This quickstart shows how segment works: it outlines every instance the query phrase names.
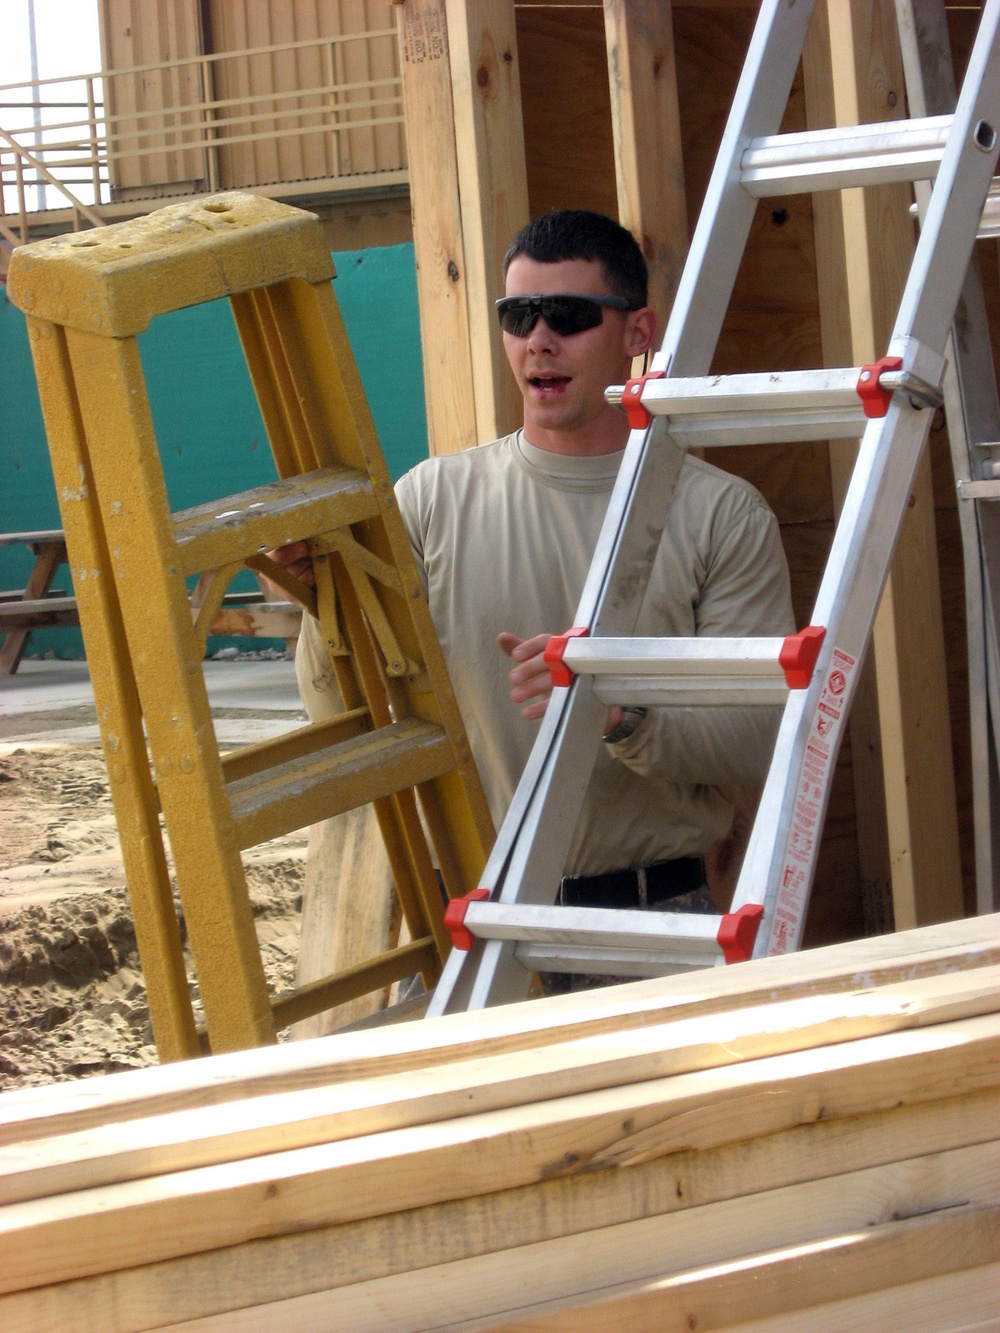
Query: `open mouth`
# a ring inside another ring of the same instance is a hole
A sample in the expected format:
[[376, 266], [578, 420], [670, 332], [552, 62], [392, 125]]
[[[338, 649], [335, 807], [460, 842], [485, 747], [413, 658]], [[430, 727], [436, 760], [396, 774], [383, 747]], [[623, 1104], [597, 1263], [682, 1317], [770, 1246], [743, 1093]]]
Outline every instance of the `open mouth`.
[[529, 377], [528, 383], [538, 392], [557, 392], [570, 383], [570, 377], [554, 375], [537, 375]]

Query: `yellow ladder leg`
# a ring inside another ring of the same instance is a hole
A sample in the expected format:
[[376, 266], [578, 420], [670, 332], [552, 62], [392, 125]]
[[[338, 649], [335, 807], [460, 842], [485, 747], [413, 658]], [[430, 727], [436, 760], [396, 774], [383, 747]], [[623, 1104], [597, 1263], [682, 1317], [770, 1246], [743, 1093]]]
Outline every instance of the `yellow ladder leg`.
[[28, 317], [28, 326], [71, 567], [82, 622], [102, 625], [105, 633], [87, 638], [88, 662], [145, 981], [154, 1036], [161, 1061], [189, 1058], [199, 1052], [177, 918], [159, 825], [158, 803], [149, 769], [140, 708], [126, 644], [124, 627], [101, 518], [67, 347], [65, 330], [49, 322]]
[[89, 431], [91, 459], [125, 625], [129, 654], [145, 717], [152, 767], [166, 823], [207, 1024], [214, 1050], [238, 1048], [275, 1040], [264, 972], [217, 752], [214, 729], [201, 663], [202, 649], [191, 620], [186, 583], [176, 555], [176, 545], [136, 339], [108, 339], [70, 329], [67, 336], [74, 377], [85, 419], [96, 427]]

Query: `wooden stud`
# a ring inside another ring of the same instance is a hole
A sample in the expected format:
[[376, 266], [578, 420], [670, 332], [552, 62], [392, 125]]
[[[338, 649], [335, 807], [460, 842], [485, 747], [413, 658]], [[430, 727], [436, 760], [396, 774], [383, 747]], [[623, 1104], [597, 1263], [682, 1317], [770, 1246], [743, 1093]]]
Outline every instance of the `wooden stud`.
[[429, 444], [432, 455], [458, 451], [478, 444], [468, 310], [468, 279], [463, 238], [447, 18], [444, 0], [409, 0], [396, 6], [407, 125], [409, 173]]
[[520, 426], [523, 414], [520, 396], [506, 361], [493, 303], [503, 293], [502, 258], [513, 236], [528, 220], [528, 200], [513, 0], [446, 0], [469, 313], [469, 332], [475, 388], [476, 429], [478, 442], [490, 440]]
[[[861, 895], [866, 911], [876, 925], [891, 929], [892, 880], [874, 654], [867, 654], [861, 670], [850, 715], [851, 758]], [[844, 210], [840, 191], [819, 191], [812, 196], [823, 362], [829, 366], [847, 366], [855, 361], [849, 302], [843, 299], [848, 272]], [[821, 3], [816, 7], [803, 50], [803, 75], [808, 128], [823, 128], [837, 123], [827, 6]], [[857, 441], [832, 441], [829, 445], [829, 460], [835, 515], [839, 516], [857, 455]]]
[[[962, 887], [929, 454], [925, 451], [875, 626], [874, 638], [895, 920], [898, 930], [962, 915]], [[910, 190], [904, 185], [843, 192], [847, 293], [853, 364], [870, 362], [884, 353], [914, 248], [913, 224], [908, 212]], [[887, 0], [848, 5], [844, 0], [826, 0], [832, 65], [831, 88], [836, 124], [881, 121], [904, 115], [905, 92], [893, 10]]]
[[660, 0], [642, 0], [638, 3], [605, 0], [604, 9], [618, 200], [619, 221], [638, 238], [650, 269], [650, 302], [665, 326], [687, 249], [687, 217], [671, 7]]

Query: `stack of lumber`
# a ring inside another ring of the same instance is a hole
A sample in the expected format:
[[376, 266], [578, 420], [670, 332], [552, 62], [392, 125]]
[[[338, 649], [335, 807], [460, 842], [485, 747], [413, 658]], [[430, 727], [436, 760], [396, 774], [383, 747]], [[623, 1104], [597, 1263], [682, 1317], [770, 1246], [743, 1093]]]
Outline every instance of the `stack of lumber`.
[[983, 917], [761, 962], [111, 1076], [0, 1097], [0, 1329], [113, 1333], [142, 1329], [275, 1330], [515, 1329], [519, 1330], [946, 1329], [998, 1327], [1000, 1287], [1000, 917]]

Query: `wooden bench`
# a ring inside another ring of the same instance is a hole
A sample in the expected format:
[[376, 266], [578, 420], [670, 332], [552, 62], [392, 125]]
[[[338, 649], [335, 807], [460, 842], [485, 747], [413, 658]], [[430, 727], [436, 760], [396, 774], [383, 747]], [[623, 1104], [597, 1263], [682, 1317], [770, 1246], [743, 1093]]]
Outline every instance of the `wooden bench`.
[[[79, 627], [79, 616], [75, 597], [53, 593], [52, 585], [59, 567], [68, 561], [63, 530], [0, 534], [0, 546], [26, 545], [35, 555], [35, 563], [23, 590], [0, 593], [0, 632], [5, 636], [0, 647], [0, 676], [16, 673], [33, 629], [51, 627]], [[212, 622], [211, 634], [215, 636], [277, 638], [292, 642], [297, 637], [301, 623], [301, 609], [286, 601], [269, 602], [260, 590], [226, 595]]]

